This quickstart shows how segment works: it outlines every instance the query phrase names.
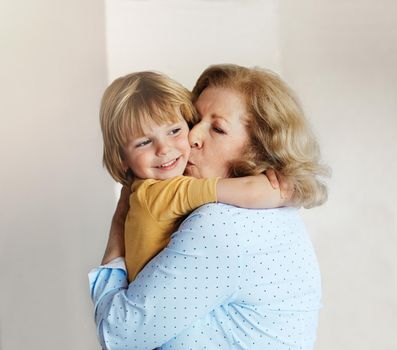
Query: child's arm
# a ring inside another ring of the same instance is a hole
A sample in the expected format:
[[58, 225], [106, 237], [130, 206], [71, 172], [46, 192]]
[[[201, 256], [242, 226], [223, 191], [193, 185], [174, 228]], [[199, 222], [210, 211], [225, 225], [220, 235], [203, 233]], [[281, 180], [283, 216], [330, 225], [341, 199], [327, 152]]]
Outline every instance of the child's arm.
[[281, 207], [288, 204], [288, 198], [282, 198], [280, 188], [274, 189], [266, 176], [262, 174], [261, 175], [232, 178], [219, 179], [217, 185], [217, 201], [223, 203], [245, 208], [263, 208], [261, 209]]

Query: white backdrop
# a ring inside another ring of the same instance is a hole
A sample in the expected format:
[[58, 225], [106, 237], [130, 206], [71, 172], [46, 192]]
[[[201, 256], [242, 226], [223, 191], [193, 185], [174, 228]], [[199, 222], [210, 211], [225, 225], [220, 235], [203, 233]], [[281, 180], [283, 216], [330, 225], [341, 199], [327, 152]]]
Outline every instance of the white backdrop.
[[322, 207], [302, 212], [314, 242], [323, 275], [324, 307], [321, 313], [317, 349], [325, 350], [346, 349], [397, 349], [394, 325], [397, 312], [397, 263], [394, 253], [397, 241], [397, 211], [394, 205], [397, 145], [395, 140], [397, 107], [397, 45], [396, 6], [393, 1], [255, 0], [147, 0], [67, 1], [37, 0], [33, 3], [0, 1], [2, 102], [1, 155], [1, 260], [2, 270], [0, 348], [5, 350], [28, 349], [98, 349], [87, 287], [86, 271], [100, 261], [105, 245], [107, 230], [114, 202], [112, 181], [101, 167], [101, 145], [97, 113], [101, 94], [108, 83], [116, 77], [135, 70], [154, 69], [165, 73], [191, 88], [200, 72], [211, 63], [231, 62], [251, 66], [256, 65], [276, 70], [297, 92], [319, 138], [325, 160], [333, 169], [328, 203]]
[[166, 73], [190, 88], [194, 85], [196, 78], [210, 64], [222, 62], [237, 62], [250, 66], [256, 65], [272, 67], [278, 71], [280, 67], [278, 35], [277, 0], [259, 1], [232, 1], [184, 0], [150, 1], [106, 0], [108, 74], [110, 80], [133, 70], [155, 69]]
[[0, 350], [98, 349], [92, 317], [92, 307], [88, 292], [87, 271], [101, 260], [99, 245], [103, 249], [114, 200], [111, 182], [101, 167], [101, 139], [98, 120], [99, 100], [106, 83], [106, 65], [104, 4], [96, 0], [70, 0], [66, 2], [53, 0], [15, 1], [0, 0], [0, 97], [1, 101], [0, 154], [0, 277]]

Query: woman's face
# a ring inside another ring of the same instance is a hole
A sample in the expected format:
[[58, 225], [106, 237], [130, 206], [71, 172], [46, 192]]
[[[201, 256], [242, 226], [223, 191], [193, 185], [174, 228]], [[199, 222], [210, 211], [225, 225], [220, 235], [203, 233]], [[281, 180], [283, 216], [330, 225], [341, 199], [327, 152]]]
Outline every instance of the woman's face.
[[240, 94], [230, 89], [214, 87], [207, 87], [200, 95], [195, 105], [200, 120], [189, 133], [189, 141], [192, 148], [188, 164], [185, 171], [186, 175], [200, 178], [223, 177], [227, 177], [229, 169], [230, 161], [243, 158], [243, 151], [249, 140], [249, 136], [246, 127], [246, 122], [247, 114], [244, 99]]

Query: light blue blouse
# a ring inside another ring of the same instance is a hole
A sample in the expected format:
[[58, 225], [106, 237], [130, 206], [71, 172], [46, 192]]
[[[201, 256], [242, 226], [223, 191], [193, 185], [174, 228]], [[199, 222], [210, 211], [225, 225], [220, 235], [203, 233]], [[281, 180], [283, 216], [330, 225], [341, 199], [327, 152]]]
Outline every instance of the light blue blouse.
[[178, 231], [174, 233], [168, 246], [148, 263], [133, 282], [128, 286], [125, 269], [120, 266], [102, 266], [91, 271], [89, 275], [91, 294], [95, 307], [95, 319], [100, 343], [104, 349], [205, 349], [313, 349], [316, 332], [321, 293], [320, 273], [314, 251], [297, 209], [285, 208], [266, 210], [249, 210], [221, 204], [208, 204], [194, 211], [181, 225]]

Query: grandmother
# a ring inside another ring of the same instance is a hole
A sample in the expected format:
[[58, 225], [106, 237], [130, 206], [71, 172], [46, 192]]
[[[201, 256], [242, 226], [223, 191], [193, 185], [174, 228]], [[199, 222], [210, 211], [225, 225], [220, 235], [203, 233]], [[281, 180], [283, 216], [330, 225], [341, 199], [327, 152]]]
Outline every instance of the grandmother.
[[327, 196], [326, 186], [320, 181], [327, 169], [319, 164], [319, 148], [301, 109], [291, 90], [273, 72], [231, 65], [214, 65], [205, 70], [199, 78], [191, 94], [199, 116], [189, 136], [192, 149], [185, 175], [200, 177], [230, 177], [261, 173], [270, 168], [294, 183], [294, 193], [291, 200], [293, 206], [267, 210], [243, 209], [219, 203], [202, 206], [189, 215], [173, 235], [167, 247], [151, 260], [132, 283], [128, 285], [123, 259], [123, 223], [128, 207], [128, 191], [124, 189], [113, 219], [107, 248], [101, 266], [89, 272], [91, 293], [95, 306], [95, 318], [102, 347], [110, 349], [269, 349], [313, 349], [314, 345], [321, 297], [320, 275], [314, 251], [296, 207], [304, 206], [308, 208], [322, 204]]

